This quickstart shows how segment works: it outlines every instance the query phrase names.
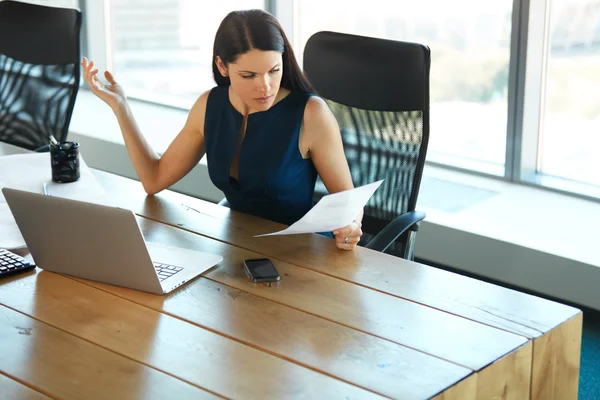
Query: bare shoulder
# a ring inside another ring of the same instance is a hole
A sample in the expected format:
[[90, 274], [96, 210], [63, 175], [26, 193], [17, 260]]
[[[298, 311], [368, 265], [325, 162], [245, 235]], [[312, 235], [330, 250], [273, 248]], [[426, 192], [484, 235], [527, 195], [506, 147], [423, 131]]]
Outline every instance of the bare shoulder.
[[319, 131], [320, 132], [326, 131], [335, 133], [338, 128], [336, 120], [327, 103], [321, 98], [317, 96], [311, 96], [307, 102], [304, 113], [303, 122], [304, 126], [311, 132]]
[[316, 96], [312, 96], [308, 99], [304, 113], [304, 120], [311, 119], [327, 118], [329, 117], [333, 118], [333, 115], [330, 110], [327, 104], [321, 97]]
[[192, 107], [189, 112], [187, 121], [186, 125], [190, 127], [196, 131], [203, 133], [204, 129], [204, 124], [207, 104], [208, 100], [211, 90], [208, 90], [200, 95]]
[[335, 136], [339, 136], [339, 128], [336, 120], [327, 103], [321, 98], [317, 96], [311, 96], [307, 102], [303, 118], [303, 125], [305, 134], [308, 136], [309, 141], [314, 143], [314, 140], [321, 140], [327, 137]]
[[201, 113], [203, 117], [204, 116], [206, 109], [208, 98], [212, 90], [208, 90], [201, 94], [195, 102], [190, 111], [190, 115], [192, 114], [196, 114]]

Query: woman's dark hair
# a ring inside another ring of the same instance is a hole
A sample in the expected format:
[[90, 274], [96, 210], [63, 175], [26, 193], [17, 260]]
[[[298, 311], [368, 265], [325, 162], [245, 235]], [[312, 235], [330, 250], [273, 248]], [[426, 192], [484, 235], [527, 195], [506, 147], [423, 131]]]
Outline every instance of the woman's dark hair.
[[213, 49], [213, 76], [216, 83], [220, 85], [230, 85], [230, 79], [221, 75], [216, 65], [215, 59], [218, 55], [225, 64], [234, 63], [237, 57], [253, 49], [268, 51], [277, 51], [282, 53], [283, 71], [281, 86], [291, 91], [298, 90], [310, 93], [314, 93], [312, 86], [297, 63], [293, 50], [278, 20], [271, 14], [262, 10], [257, 9], [253, 10], [234, 11], [228, 14], [221, 23], [216, 34]]

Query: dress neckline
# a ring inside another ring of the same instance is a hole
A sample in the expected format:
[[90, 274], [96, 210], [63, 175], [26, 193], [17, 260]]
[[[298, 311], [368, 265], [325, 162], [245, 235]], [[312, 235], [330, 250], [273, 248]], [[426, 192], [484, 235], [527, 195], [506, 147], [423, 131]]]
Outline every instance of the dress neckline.
[[[264, 115], [278, 106], [283, 103], [295, 93], [291, 90], [287, 95], [271, 106], [269, 109], [262, 111], [255, 112], [248, 115], [248, 118], [250, 118], [254, 115]], [[245, 116], [237, 110], [233, 105], [231, 102], [229, 92], [230, 87], [228, 86], [227, 85], [226, 92], [227, 102], [230, 108], [238, 115], [242, 117]]]

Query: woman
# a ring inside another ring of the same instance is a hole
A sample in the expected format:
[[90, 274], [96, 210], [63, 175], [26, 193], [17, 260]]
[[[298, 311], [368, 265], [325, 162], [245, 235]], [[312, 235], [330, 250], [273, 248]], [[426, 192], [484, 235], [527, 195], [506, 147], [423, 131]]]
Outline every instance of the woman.
[[[98, 78], [94, 63], [82, 58], [84, 77], [94, 93], [111, 107], [118, 120], [131, 161], [146, 192], [154, 195], [184, 177], [206, 153], [210, 179], [223, 192], [232, 209], [290, 225], [302, 217], [313, 206], [312, 199], [317, 173], [321, 178], [328, 191], [334, 193], [353, 188], [352, 182], [337, 123], [325, 102], [312, 94], [313, 89], [299, 67], [290, 44], [276, 18], [263, 10], [233, 11], [225, 17], [216, 33], [213, 50], [213, 76], [218, 86], [202, 94], [190, 110], [186, 124], [162, 156], [156, 154], [142, 135], [131, 112], [123, 89], [107, 70], [104, 75], [109, 84], [103, 84]], [[349, 226], [341, 227], [334, 232], [337, 247], [346, 250], [354, 250], [361, 237], [362, 212]]]

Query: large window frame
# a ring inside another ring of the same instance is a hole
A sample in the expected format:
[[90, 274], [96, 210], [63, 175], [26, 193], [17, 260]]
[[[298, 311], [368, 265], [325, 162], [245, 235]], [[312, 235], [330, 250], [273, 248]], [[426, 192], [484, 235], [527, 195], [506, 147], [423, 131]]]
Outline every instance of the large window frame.
[[[508, 89], [508, 102], [505, 163], [504, 171], [485, 169], [480, 166], [470, 165], [466, 159], [464, 163], [452, 165], [438, 162], [426, 162], [431, 165], [515, 183], [538, 187], [553, 191], [600, 202], [600, 187], [541, 174], [541, 141], [543, 129], [546, 69], [549, 43], [550, 0], [513, 0]], [[79, 0], [84, 15], [94, 15], [90, 20], [84, 17], [83, 42], [83, 55], [89, 55], [100, 69], [110, 69], [112, 65], [111, 55], [110, 0]], [[265, 9], [278, 17], [295, 49], [298, 44], [294, 41], [297, 37], [294, 21], [295, 10], [301, 6], [301, 0], [265, 0]], [[130, 93], [131, 97], [144, 102], [158, 103], [169, 107], [184, 108], [171, 102], [163, 102], [158, 98], [136, 98], [135, 93]]]

